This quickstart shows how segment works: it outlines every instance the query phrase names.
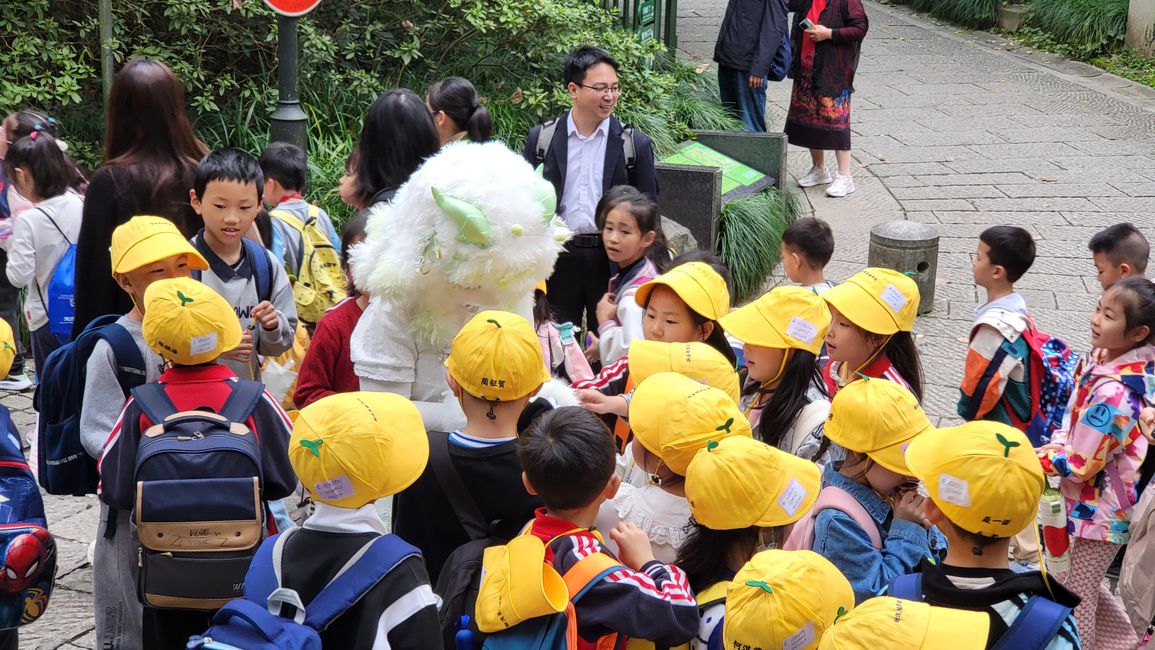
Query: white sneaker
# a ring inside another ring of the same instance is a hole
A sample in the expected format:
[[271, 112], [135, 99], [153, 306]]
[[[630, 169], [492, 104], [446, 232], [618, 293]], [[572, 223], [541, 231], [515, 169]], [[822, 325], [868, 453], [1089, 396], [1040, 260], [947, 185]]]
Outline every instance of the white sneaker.
[[26, 374], [9, 374], [6, 378], [0, 381], [0, 389], [14, 391], [23, 391], [32, 387], [33, 383]]
[[836, 179], [827, 187], [825, 194], [830, 197], [844, 197], [854, 192], [856, 190], [852, 177], [848, 175], [847, 176], [837, 175]]
[[797, 181], [799, 186], [805, 188], [821, 185], [830, 184], [833, 180], [830, 174], [825, 168], [819, 167], [814, 167], [804, 176]]

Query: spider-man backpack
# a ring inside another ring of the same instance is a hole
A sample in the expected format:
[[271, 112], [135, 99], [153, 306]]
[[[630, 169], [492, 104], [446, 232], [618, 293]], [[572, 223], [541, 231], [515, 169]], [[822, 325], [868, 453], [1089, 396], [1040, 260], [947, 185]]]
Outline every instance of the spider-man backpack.
[[48, 532], [43, 503], [37, 482], [23, 455], [17, 432], [6, 410], [0, 410], [0, 563], [0, 629], [9, 629], [32, 623], [46, 611], [52, 591], [56, 572], [57, 550], [53, 536]]

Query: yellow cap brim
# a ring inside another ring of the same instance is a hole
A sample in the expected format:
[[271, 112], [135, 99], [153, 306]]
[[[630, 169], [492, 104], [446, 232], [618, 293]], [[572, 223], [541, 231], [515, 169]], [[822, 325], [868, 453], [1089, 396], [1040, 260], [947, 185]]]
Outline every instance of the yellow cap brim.
[[927, 649], [951, 648], [953, 650], [981, 650], [986, 647], [986, 642], [989, 633], [990, 619], [984, 612], [941, 607], [931, 607], [922, 648]]
[[888, 470], [907, 476], [912, 476], [912, 471], [908, 464], [905, 456], [907, 448], [919, 435], [934, 429], [933, 425], [928, 423], [925, 427], [921, 429], [909, 438], [878, 450], [866, 452], [871, 459]]
[[855, 282], [848, 280], [820, 294], [829, 304], [854, 324], [864, 330], [878, 335], [893, 335], [899, 331], [896, 318], [887, 306]]
[[137, 241], [114, 262], [113, 273], [125, 273], [173, 256], [188, 254], [188, 267], [198, 270], [206, 270], [210, 267], [204, 257], [185, 239], [177, 233], [165, 231], [155, 233]]
[[664, 275], [642, 285], [635, 294], [635, 302], [640, 307], [645, 308], [652, 292], [657, 286], [667, 286], [687, 305], [690, 310], [710, 320], [716, 320], [723, 314], [714, 314], [715, 309], [708, 295], [709, 289], [704, 286], [694, 279], [684, 274], [674, 276], [674, 282], [670, 282]]
[[789, 525], [800, 520], [810, 512], [819, 495], [821, 484], [821, 471], [815, 463], [790, 454], [783, 453], [782, 457], [783, 466], [781, 470], [789, 478], [806, 482], [806, 496], [796, 508], [793, 514], [788, 513], [776, 499], [754, 525], [762, 527], [773, 527]]

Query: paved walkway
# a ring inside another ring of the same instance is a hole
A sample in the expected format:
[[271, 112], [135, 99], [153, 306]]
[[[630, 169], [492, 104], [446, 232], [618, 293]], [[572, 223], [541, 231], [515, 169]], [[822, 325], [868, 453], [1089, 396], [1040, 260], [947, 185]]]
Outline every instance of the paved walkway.
[[[933, 313], [920, 319], [917, 328], [929, 384], [927, 409], [938, 422], [951, 422], [970, 316], [980, 297], [971, 283], [968, 253], [975, 248], [977, 234], [987, 225], [1005, 223], [1027, 226], [1038, 238], [1040, 257], [1021, 285], [1042, 327], [1081, 347], [1087, 346], [1089, 317], [1099, 290], [1085, 242], [1099, 228], [1125, 219], [1155, 230], [1155, 99], [1126, 81], [1078, 64], [1008, 51], [1009, 43], [986, 35], [969, 35], [910, 15], [906, 11], [868, 1], [871, 26], [857, 78], [853, 117], [856, 194], [841, 200], [826, 199], [818, 189], [805, 192], [815, 214], [833, 223], [838, 245], [828, 276], [840, 280], [865, 265], [870, 226], [902, 217], [936, 224], [941, 231], [939, 281]], [[47, 498], [48, 515], [60, 547], [59, 578], [49, 611], [42, 620], [22, 631], [22, 648], [93, 648], [90, 569], [86, 560], [87, 545], [96, 532], [96, 499]], [[725, 2], [718, 0], [680, 0], [681, 55], [694, 62], [709, 61]], [[31, 430], [35, 420], [30, 395], [9, 394], [2, 399], [23, 431]], [[777, 83], [770, 89], [769, 124], [783, 124], [790, 85]], [[806, 172], [809, 157], [800, 149], [790, 154], [790, 168], [796, 177]]]
[[[1038, 258], [1019, 284], [1041, 328], [1065, 339], [1078, 351], [1089, 346], [1089, 320], [1100, 291], [1086, 243], [1097, 230], [1114, 223], [1130, 220], [1155, 237], [1155, 92], [1089, 66], [1023, 50], [1002, 38], [939, 25], [904, 9], [866, 0], [870, 26], [856, 80], [851, 123], [854, 132], [852, 173], [859, 191], [845, 199], [828, 199], [819, 187], [804, 191], [815, 215], [829, 221], [836, 232], [836, 250], [827, 277], [841, 281], [866, 263], [870, 228], [877, 223], [903, 218], [937, 225], [941, 238], [934, 310], [915, 325], [927, 381], [926, 409], [936, 422], [952, 423], [971, 316], [984, 297], [972, 283], [969, 254], [976, 249], [978, 233], [991, 224], [1025, 226], [1037, 239]], [[692, 63], [709, 62], [725, 3], [717, 0], [679, 0], [680, 56]], [[788, 81], [770, 86], [766, 121], [773, 131], [783, 126], [791, 88]], [[806, 150], [791, 147], [788, 168], [797, 179], [811, 164]]]

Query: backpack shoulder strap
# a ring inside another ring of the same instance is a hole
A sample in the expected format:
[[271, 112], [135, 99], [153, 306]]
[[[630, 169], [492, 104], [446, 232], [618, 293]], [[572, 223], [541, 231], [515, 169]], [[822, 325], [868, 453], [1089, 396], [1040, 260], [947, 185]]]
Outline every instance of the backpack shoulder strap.
[[117, 378], [123, 393], [127, 395], [135, 388], [144, 384], [146, 379], [145, 361], [135, 341], [129, 332], [122, 326], [113, 322], [103, 326], [97, 330], [97, 335], [108, 343], [112, 350], [115, 360], [117, 372]]
[[272, 263], [265, 248], [259, 244], [249, 239], [242, 239], [249, 256], [257, 286], [258, 301], [272, 301]]
[[634, 140], [634, 127], [627, 125], [622, 129], [623, 151], [624, 157], [628, 174], [632, 176], [636, 169], [636, 146]]
[[326, 586], [306, 606], [305, 624], [320, 632], [368, 592], [402, 561], [411, 556], [420, 556], [420, 551], [395, 535], [387, 534], [376, 538], [361, 548]]
[[[291, 213], [287, 211], [278, 209], [270, 211], [270, 216], [277, 218], [299, 232], [303, 230], [306, 224]], [[310, 216], [312, 216], [312, 211], [310, 211]]]
[[577, 602], [595, 584], [607, 575], [623, 568], [619, 562], [607, 554], [599, 552], [590, 554], [579, 560], [566, 571], [562, 577], [568, 589], [571, 602]]
[[695, 595], [699, 608], [703, 610], [708, 607], [726, 600], [727, 595], [727, 591], [732, 582], [727, 580], [722, 580], [707, 587]]
[[922, 590], [922, 573], [913, 573], [897, 576], [890, 584], [888, 590], [888, 595], [897, 598], [908, 600], [921, 602], [924, 598]]
[[490, 537], [493, 529], [486, 520], [475, 500], [454, 466], [449, 451], [450, 442], [448, 434], [442, 432], [430, 430], [428, 434], [430, 451], [429, 464], [437, 481], [471, 541]]
[[554, 118], [543, 123], [539, 132], [535, 147], [537, 164], [539, 165], [543, 163], [552, 143], [560, 118]]
[[134, 402], [142, 412], [150, 421], [154, 425], [162, 423], [166, 418], [178, 412], [165, 390], [163, 384], [158, 381], [141, 385], [131, 390]]
[[264, 385], [260, 382], [245, 380], [237, 380], [229, 396], [220, 411], [220, 415], [232, 422], [244, 423], [255, 409], [264, 394]]
[[872, 546], [876, 549], [882, 549], [881, 537], [877, 522], [851, 494], [842, 489], [832, 485], [828, 485], [821, 490], [813, 508], [816, 517], [819, 511], [830, 508], [838, 510], [851, 517], [869, 536]]
[[261, 543], [253, 557], [245, 576], [244, 587], [245, 598], [263, 606], [267, 604], [267, 599], [279, 586], [279, 566], [280, 550], [284, 543], [300, 527], [293, 527], [282, 533], [276, 534], [268, 538]]
[[966, 412], [962, 414], [964, 419], [969, 422], [976, 419], [978, 415], [978, 410], [981, 406], [982, 398], [1009, 351], [1009, 343], [1004, 340], [988, 363], [967, 404]]
[[1036, 595], [1032, 596], [1006, 632], [994, 646], [994, 650], [1043, 650], [1059, 632], [1071, 609], [1045, 597]]

